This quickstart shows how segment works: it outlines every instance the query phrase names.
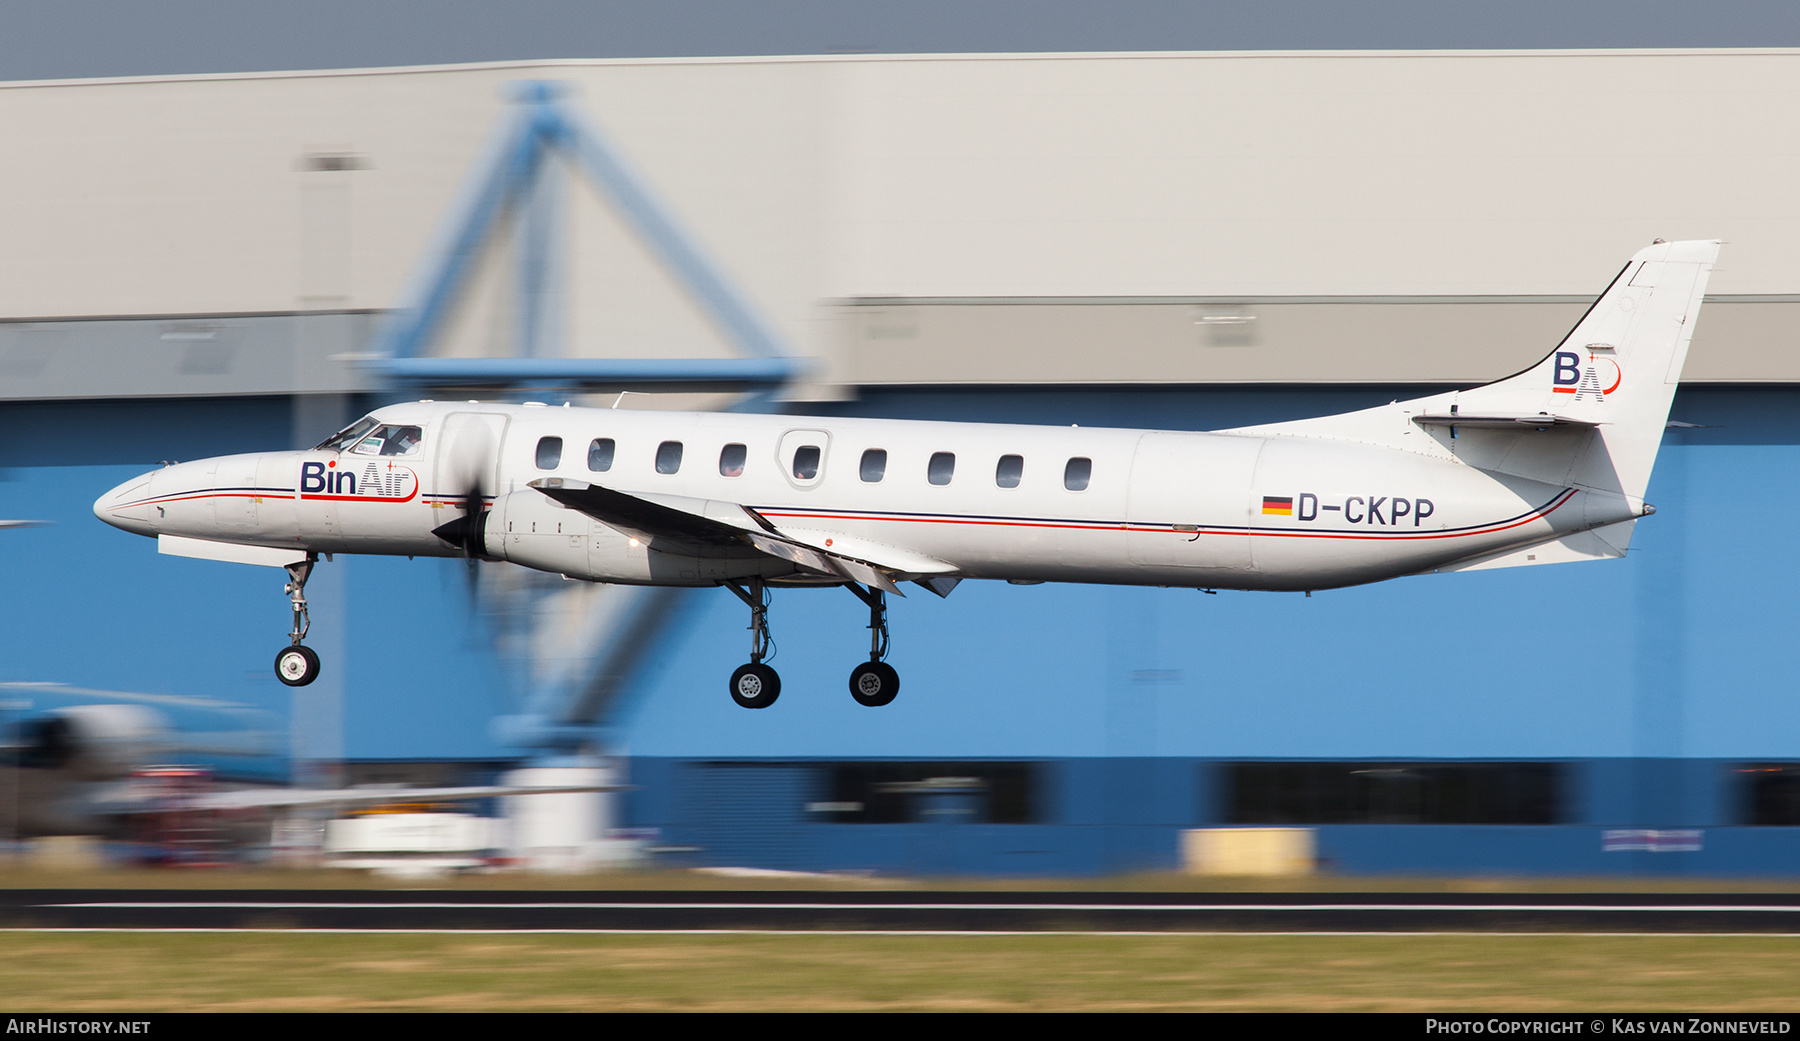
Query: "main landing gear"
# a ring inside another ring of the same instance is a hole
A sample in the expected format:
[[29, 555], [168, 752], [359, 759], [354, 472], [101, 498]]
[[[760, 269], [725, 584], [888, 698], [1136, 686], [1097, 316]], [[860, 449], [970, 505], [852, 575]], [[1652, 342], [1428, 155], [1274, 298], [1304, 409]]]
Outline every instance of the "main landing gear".
[[857, 665], [850, 675], [849, 688], [853, 697], [859, 704], [869, 707], [885, 706], [893, 701], [899, 690], [899, 678], [895, 669], [884, 661], [888, 651], [890, 640], [886, 617], [885, 592], [876, 588], [865, 589], [858, 584], [850, 584], [846, 587], [869, 606], [871, 638], [870, 661]]
[[293, 612], [293, 629], [289, 634], [291, 643], [277, 654], [274, 665], [276, 676], [284, 684], [291, 687], [307, 686], [319, 676], [320, 662], [316, 653], [302, 644], [310, 625], [304, 588], [317, 559], [317, 554], [307, 553], [306, 560], [286, 566], [289, 578], [284, 591], [290, 595]]
[[736, 582], [727, 582], [727, 587], [750, 607], [752, 639], [751, 661], [735, 670], [730, 680], [730, 694], [739, 706], [752, 709], [766, 708], [775, 702], [780, 692], [780, 679], [775, 670], [763, 663], [764, 657], [770, 654], [772, 645], [767, 622], [769, 599], [768, 591], [761, 579], [750, 579], [748, 589]]
[[[750, 608], [752, 638], [751, 661], [735, 670], [730, 679], [729, 690], [734, 701], [741, 707], [755, 709], [765, 708], [774, 703], [781, 692], [779, 675], [763, 661], [771, 655], [773, 646], [767, 622], [769, 591], [760, 579], [750, 579], [747, 584], [727, 581], [726, 586]], [[893, 701], [899, 691], [899, 678], [895, 669], [884, 661], [889, 649], [890, 637], [886, 615], [885, 592], [875, 588], [866, 589], [853, 583], [846, 587], [869, 606], [870, 612], [871, 645], [869, 661], [860, 664], [852, 671], [849, 681], [850, 693], [859, 704], [870, 707], [885, 706]]]

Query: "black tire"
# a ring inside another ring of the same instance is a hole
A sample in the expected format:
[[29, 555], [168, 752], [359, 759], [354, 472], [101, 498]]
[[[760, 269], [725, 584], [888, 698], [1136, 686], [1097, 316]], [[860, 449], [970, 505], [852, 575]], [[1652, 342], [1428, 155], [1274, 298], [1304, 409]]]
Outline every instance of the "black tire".
[[309, 686], [318, 677], [320, 670], [320, 660], [315, 652], [303, 645], [291, 645], [283, 648], [276, 657], [274, 667], [277, 678], [284, 684], [291, 687]]
[[852, 696], [859, 704], [869, 707], [880, 707], [891, 703], [897, 695], [900, 682], [896, 670], [884, 662], [866, 662], [857, 666], [850, 675], [849, 688]]
[[758, 663], [750, 663], [739, 667], [732, 675], [730, 682], [730, 692], [733, 699], [741, 708], [758, 709], [769, 707], [775, 702], [780, 692], [780, 680], [778, 674], [769, 666]]

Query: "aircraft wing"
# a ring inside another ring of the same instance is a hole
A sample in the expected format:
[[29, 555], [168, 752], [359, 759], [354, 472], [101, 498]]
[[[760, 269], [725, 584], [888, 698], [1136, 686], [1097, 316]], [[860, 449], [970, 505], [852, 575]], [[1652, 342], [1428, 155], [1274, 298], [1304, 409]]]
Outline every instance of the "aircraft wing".
[[547, 478], [530, 482], [529, 486], [568, 507], [588, 515], [659, 550], [692, 553], [744, 547], [746, 530], [756, 527], [748, 510], [736, 504], [663, 495], [633, 495], [582, 482], [557, 478]]
[[857, 582], [903, 596], [895, 582], [915, 579], [943, 597], [955, 583], [954, 565], [926, 555], [842, 533], [779, 527], [754, 508], [736, 503], [650, 493], [631, 494], [567, 479], [545, 478], [528, 485], [569, 508], [580, 511], [655, 548], [687, 553], [739, 549], [787, 560], [811, 572]]
[[[198, 795], [183, 805], [191, 808], [220, 811], [314, 807], [349, 807], [391, 804], [456, 802], [502, 796], [589, 792], [614, 792], [632, 790], [633, 786], [591, 786], [481, 786], [426, 788], [367, 788], [310, 790], [281, 788], [236, 790]], [[145, 806], [143, 810], [162, 809], [158, 806]]]

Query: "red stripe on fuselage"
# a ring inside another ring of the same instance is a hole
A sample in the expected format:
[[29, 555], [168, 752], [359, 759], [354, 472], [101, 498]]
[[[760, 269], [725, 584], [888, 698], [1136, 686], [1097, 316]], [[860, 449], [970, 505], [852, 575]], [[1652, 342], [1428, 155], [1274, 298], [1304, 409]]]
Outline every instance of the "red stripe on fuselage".
[[[768, 518], [836, 520], [1021, 527], [1074, 530], [1119, 530], [1139, 532], [1177, 534], [1192, 538], [1196, 531], [1134, 524], [1128, 522], [1102, 523], [1062, 522], [944, 517], [878, 516], [821, 512], [794, 512], [757, 508], [756, 512]], [[1508, 530], [1547, 516], [1571, 499], [1576, 490], [1568, 489], [1547, 505], [1509, 522], [1494, 522], [1467, 530], [1450, 532], [1384, 533], [1282, 531], [1255, 528], [1235, 529], [1200, 529], [1197, 534], [1283, 538], [1370, 540], [1414, 540], [1456, 538]]]

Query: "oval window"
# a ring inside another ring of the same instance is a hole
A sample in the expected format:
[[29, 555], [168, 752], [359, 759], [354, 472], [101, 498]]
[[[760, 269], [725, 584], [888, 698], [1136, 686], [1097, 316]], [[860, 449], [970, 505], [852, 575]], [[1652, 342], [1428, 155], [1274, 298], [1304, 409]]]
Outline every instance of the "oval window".
[[928, 479], [931, 484], [940, 486], [949, 484], [953, 477], [955, 462], [955, 457], [953, 453], [945, 452], [937, 452], [930, 457], [928, 468]]
[[537, 444], [535, 458], [537, 468], [544, 470], [553, 470], [559, 465], [562, 448], [562, 439], [558, 437], [541, 437]]
[[1069, 459], [1065, 467], [1064, 484], [1066, 489], [1073, 491], [1082, 491], [1088, 487], [1091, 475], [1092, 462], [1090, 458], [1084, 457], [1074, 457]]
[[614, 439], [608, 438], [598, 438], [591, 441], [588, 451], [587, 467], [591, 472], [607, 472], [612, 466], [616, 447]]
[[678, 473], [681, 464], [683, 451], [683, 443], [674, 441], [665, 441], [660, 444], [656, 452], [655, 467], [657, 473], [668, 475]]
[[746, 445], [738, 443], [724, 445], [721, 451], [719, 462], [719, 472], [721, 476], [730, 477], [739, 477], [743, 475], [747, 454]]
[[887, 452], [882, 449], [867, 449], [862, 455], [859, 470], [860, 479], [866, 483], [878, 483], [884, 478], [887, 459]]
[[793, 461], [793, 474], [796, 479], [806, 481], [814, 480], [818, 475], [821, 456], [821, 447], [813, 445], [804, 445], [796, 450]]
[[1002, 488], [1016, 488], [1021, 482], [1023, 466], [1022, 456], [1010, 454], [1000, 457], [996, 471], [996, 484]]

